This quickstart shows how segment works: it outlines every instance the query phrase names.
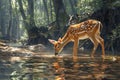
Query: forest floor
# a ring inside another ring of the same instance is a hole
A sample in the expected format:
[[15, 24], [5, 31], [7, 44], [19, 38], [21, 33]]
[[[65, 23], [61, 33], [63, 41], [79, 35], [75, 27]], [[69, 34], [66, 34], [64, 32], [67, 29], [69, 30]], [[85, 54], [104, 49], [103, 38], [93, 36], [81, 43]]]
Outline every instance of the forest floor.
[[71, 53], [71, 50], [68, 50], [62, 53], [65, 53], [60, 55], [62, 56], [59, 56], [55, 57], [52, 50], [48, 48], [41, 44], [28, 46], [20, 46], [16, 47], [15, 45], [13, 46], [0, 42], [0, 80], [119, 80], [120, 78], [120, 56], [114, 55], [106, 55], [106, 57], [104, 61], [103, 60], [101, 57], [97, 56], [93, 59], [90, 58], [89, 54], [84, 54], [83, 52], [79, 55], [78, 60], [74, 61], [72, 58], [72, 54], [68, 54]]

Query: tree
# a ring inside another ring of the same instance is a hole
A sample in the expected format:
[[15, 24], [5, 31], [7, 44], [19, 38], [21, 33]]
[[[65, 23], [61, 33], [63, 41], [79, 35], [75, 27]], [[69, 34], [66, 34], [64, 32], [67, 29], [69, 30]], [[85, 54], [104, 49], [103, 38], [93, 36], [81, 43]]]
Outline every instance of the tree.
[[11, 34], [12, 24], [12, 7], [11, 0], [9, 0], [9, 17], [10, 15], [9, 21], [9, 25], [7, 31], [8, 34], [7, 35], [8, 39], [10, 40], [12, 36], [11, 37], [12, 32]]
[[63, 5], [63, 0], [53, 0], [54, 10], [55, 11], [56, 23], [57, 24], [55, 33], [56, 35], [54, 36], [61, 36], [57, 34], [61, 34], [63, 33], [59, 33], [63, 31], [64, 27], [65, 26], [67, 22], [68, 16], [65, 10], [64, 3]]
[[8, 26], [7, 27], [8, 23], [8, 18], [9, 18], [7, 14], [6, 16], [7, 12], [7, 6], [9, 5], [5, 4], [7, 3], [9, 2], [7, 0], [6, 3], [5, 2], [4, 0], [1, 0], [0, 5], [0, 19], [2, 20], [0, 20], [1, 34], [2, 38], [5, 39], [7, 38], [6, 33], [7, 28]]
[[74, 7], [75, 5], [75, 0], [69, 0], [70, 5], [72, 12], [72, 14], [77, 14], [77, 13]]
[[19, 8], [20, 12], [22, 16], [25, 27], [27, 31], [28, 37], [28, 43], [26, 44], [36, 44], [41, 43], [46, 44], [47, 42], [46, 43], [47, 39], [46, 36], [44, 34], [45, 30], [47, 33], [47, 29], [43, 27], [42, 28], [38, 28], [35, 23], [34, 16], [34, 0], [28, 0], [25, 2], [29, 5], [27, 5], [27, 9], [26, 11], [23, 7], [23, 3], [22, 0], [18, 0]]
[[45, 13], [46, 11], [47, 20], [47, 24], [49, 24], [49, 15], [47, 5], [47, 1], [45, 0], [43, 0], [44, 7]]
[[[27, 0], [28, 5], [27, 8], [27, 14], [25, 14], [25, 11], [23, 7], [23, 3], [22, 0], [18, 0], [19, 8], [21, 14], [23, 19], [24, 24], [28, 34], [29, 40], [28, 44], [31, 43], [31, 40], [34, 45], [35, 40], [34, 42], [34, 38], [35, 38], [39, 35], [38, 30], [35, 24], [34, 17], [34, 1], [32, 0]], [[35, 32], [34, 30], [35, 28]], [[37, 41], [37, 43], [38, 43], [38, 42]]]

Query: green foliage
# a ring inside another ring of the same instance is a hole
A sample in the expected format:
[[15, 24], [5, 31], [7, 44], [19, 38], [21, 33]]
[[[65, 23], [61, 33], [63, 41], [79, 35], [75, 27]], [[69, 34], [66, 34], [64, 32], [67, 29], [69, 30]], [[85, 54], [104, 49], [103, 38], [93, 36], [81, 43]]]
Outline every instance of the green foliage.
[[112, 5], [114, 7], [120, 7], [120, 1], [118, 0], [117, 0], [113, 2]]
[[102, 7], [102, 3], [104, 3], [100, 0], [81, 0], [79, 2], [78, 0], [77, 9], [78, 14], [79, 14], [84, 18], [85, 17], [89, 17], [85, 15], [87, 14], [91, 14], [95, 11], [101, 8]]
[[54, 8], [52, 2], [49, 2], [52, 0], [46, 0], [47, 2], [48, 13], [49, 17], [48, 18], [47, 19], [46, 14], [43, 2], [42, 0], [36, 0], [34, 5], [35, 9], [34, 11], [36, 12], [34, 12], [35, 16], [34, 14], [36, 26], [43, 26], [48, 25], [47, 20], [49, 18], [50, 20], [49, 24], [50, 23], [52, 22], [55, 21], [55, 15]]
[[113, 40], [117, 40], [115, 39], [120, 38], [120, 25], [118, 26], [114, 29], [112, 31], [112, 35], [110, 35], [110, 39]]
[[120, 7], [120, 1], [118, 0], [105, 0], [104, 3], [104, 7], [110, 8], [119, 7]]

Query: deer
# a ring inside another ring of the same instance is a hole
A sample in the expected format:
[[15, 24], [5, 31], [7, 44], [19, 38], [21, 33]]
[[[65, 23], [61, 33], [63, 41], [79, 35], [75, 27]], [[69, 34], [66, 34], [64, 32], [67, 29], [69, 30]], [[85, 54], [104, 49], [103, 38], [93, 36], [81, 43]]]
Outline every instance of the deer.
[[[97, 48], [99, 44], [101, 45], [102, 53], [102, 57], [104, 60], [105, 56], [104, 44], [104, 40], [100, 35], [102, 27], [103, 27], [101, 22], [97, 20], [91, 19], [87, 20], [86, 20], [79, 23], [71, 24], [69, 26], [64, 36], [63, 37], [58, 39], [57, 41], [52, 39], [48, 39], [51, 44], [52, 42], [53, 46], [54, 44], [55, 56], [59, 54], [63, 49], [65, 45], [66, 45], [70, 42], [72, 41], [74, 43], [73, 48], [73, 58], [77, 58], [79, 45], [79, 40], [90, 39], [90, 40], [93, 44], [94, 46], [90, 55], [91, 55], [92, 58], [94, 58], [94, 55]], [[70, 19], [72, 19], [71, 17]]]

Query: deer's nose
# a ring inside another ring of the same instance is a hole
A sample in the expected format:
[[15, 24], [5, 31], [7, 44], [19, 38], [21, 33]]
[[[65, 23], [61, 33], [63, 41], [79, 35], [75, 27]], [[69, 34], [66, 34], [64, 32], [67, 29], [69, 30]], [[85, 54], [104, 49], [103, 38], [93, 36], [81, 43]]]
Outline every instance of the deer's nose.
[[59, 54], [57, 53], [55, 53], [55, 56]]

